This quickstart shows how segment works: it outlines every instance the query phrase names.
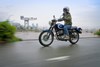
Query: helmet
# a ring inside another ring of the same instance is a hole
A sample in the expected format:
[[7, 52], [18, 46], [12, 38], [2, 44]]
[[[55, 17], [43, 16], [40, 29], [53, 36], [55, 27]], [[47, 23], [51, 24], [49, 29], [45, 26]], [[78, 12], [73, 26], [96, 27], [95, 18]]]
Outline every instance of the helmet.
[[63, 8], [63, 12], [69, 12], [69, 8], [68, 7], [64, 7], [66, 8]]

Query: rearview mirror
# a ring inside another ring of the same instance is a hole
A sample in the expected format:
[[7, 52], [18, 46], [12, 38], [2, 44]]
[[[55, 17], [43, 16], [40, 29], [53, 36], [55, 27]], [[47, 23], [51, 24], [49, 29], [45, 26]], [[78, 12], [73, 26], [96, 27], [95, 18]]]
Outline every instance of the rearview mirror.
[[53, 15], [54, 20], [55, 19], [55, 15]]

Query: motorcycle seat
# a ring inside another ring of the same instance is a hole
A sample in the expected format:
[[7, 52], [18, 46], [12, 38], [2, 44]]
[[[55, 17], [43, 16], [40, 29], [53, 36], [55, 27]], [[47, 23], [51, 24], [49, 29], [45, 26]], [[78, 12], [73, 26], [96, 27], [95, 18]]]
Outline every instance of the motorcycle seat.
[[69, 29], [77, 29], [77, 26], [73, 26]]

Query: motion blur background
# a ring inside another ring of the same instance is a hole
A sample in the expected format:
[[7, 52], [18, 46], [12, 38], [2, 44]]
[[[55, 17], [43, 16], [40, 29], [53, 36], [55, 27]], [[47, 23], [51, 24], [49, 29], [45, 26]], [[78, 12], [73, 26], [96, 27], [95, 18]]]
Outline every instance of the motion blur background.
[[30, 25], [32, 25], [32, 23], [36, 24], [40, 27], [49, 27], [48, 21], [49, 22], [51, 20], [53, 15], [55, 15], [57, 19], [58, 18], [62, 15], [63, 10], [62, 12], [62, 9], [67, 6], [71, 9], [70, 10], [73, 20], [73, 25], [76, 26], [82, 27], [84, 29], [99, 29], [100, 27], [100, 21], [99, 23], [100, 19], [99, 20], [100, 16], [100, 1], [98, 0], [0, 0], [0, 21], [7, 20], [7, 19], [11, 21], [12, 22], [14, 22], [19, 23], [23, 25], [24, 24], [22, 20], [21, 21], [20, 16], [31, 17], [35, 17], [38, 19], [35, 21], [30, 21]]

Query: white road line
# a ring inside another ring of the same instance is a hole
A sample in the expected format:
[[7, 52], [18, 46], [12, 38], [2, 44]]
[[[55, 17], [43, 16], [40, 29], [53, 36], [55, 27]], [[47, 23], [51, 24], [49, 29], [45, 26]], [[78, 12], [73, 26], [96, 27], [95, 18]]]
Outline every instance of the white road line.
[[67, 60], [71, 57], [69, 56], [60, 56], [62, 57], [58, 57], [46, 59], [46, 61], [60, 61]]

